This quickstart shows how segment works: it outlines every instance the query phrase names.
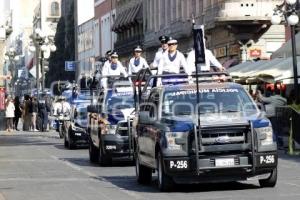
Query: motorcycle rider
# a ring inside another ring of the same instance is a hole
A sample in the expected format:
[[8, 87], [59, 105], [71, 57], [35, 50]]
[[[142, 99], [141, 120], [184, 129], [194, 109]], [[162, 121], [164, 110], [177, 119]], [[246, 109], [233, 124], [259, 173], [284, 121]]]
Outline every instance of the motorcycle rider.
[[[62, 117], [63, 121], [65, 117], [65, 116], [69, 117], [71, 112], [71, 107], [69, 103], [67, 102], [65, 97], [64, 96], [60, 96], [56, 102], [55, 104], [54, 102], [53, 109], [54, 111], [53, 115], [58, 117]], [[59, 129], [59, 123], [60, 119], [58, 119], [57, 121], [56, 119], [57, 129]], [[64, 125], [65, 127], [65, 124]]]
[[[118, 55], [117, 52], [113, 52], [111, 55], [111, 61], [109, 65], [104, 65], [102, 71], [102, 76], [120, 76], [122, 74], [123, 74], [125, 78], [129, 76], [128, 75], [125, 69], [122, 64], [118, 59]], [[101, 81], [102, 87], [107, 88], [107, 84], [108, 78], [106, 77], [104, 79], [103, 77]]]
[[130, 75], [134, 75], [138, 73], [141, 69], [145, 68], [149, 68], [149, 66], [146, 60], [142, 57], [141, 56], [142, 52], [142, 48], [139, 46], [137, 46], [134, 50], [134, 56], [130, 59], [128, 69], [128, 74]]

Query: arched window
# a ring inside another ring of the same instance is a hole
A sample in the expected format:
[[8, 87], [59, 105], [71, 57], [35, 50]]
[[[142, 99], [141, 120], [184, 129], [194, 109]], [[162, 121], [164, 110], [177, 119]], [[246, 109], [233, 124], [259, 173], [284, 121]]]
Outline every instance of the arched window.
[[51, 16], [59, 16], [59, 3], [55, 1], [51, 3]]

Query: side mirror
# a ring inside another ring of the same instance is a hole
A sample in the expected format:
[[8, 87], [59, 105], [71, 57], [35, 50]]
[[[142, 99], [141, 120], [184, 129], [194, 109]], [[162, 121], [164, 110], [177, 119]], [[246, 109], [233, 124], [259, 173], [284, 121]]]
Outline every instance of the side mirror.
[[264, 104], [263, 104], [259, 102], [257, 102], [257, 107], [260, 109], [258, 110], [265, 111], [265, 107]]
[[150, 112], [148, 111], [143, 111], [139, 113], [139, 122], [143, 124], [150, 124], [148, 125], [154, 124], [155, 120], [154, 118], [150, 117]]

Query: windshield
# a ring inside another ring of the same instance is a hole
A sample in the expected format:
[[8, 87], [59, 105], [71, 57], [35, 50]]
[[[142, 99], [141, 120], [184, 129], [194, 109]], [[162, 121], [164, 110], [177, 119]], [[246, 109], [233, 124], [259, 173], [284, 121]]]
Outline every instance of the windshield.
[[114, 94], [111, 96], [107, 96], [106, 102], [105, 105], [107, 105], [107, 109], [108, 111], [112, 110], [121, 109], [134, 108], [134, 97], [132, 93], [117, 93], [119, 94]]
[[77, 118], [83, 120], [87, 119], [87, 108], [79, 108], [77, 112], [78, 115]]
[[200, 99], [200, 103], [201, 104], [197, 105], [197, 101], [196, 90], [172, 91], [164, 93], [164, 99], [162, 109], [162, 115], [189, 115], [195, 113], [198, 107], [201, 114], [208, 113], [217, 113], [240, 112], [258, 112], [255, 105], [245, 91], [245, 90], [238, 88], [231, 89], [229, 88], [222, 88], [220, 89], [200, 89], [199, 97]]

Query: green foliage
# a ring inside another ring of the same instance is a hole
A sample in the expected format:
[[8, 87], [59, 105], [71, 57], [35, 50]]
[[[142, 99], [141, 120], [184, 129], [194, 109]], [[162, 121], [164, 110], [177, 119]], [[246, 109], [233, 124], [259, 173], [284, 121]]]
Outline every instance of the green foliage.
[[51, 53], [49, 60], [49, 70], [46, 74], [46, 87], [50, 87], [51, 83], [55, 81], [62, 80], [67, 80], [71, 81], [75, 79], [75, 72], [65, 72], [65, 61], [70, 61], [75, 60], [75, 38], [74, 15], [74, 1], [69, 1], [71, 2], [70, 9], [69, 13], [61, 17], [57, 25], [57, 29], [55, 37], [55, 44], [57, 48], [56, 52]]

